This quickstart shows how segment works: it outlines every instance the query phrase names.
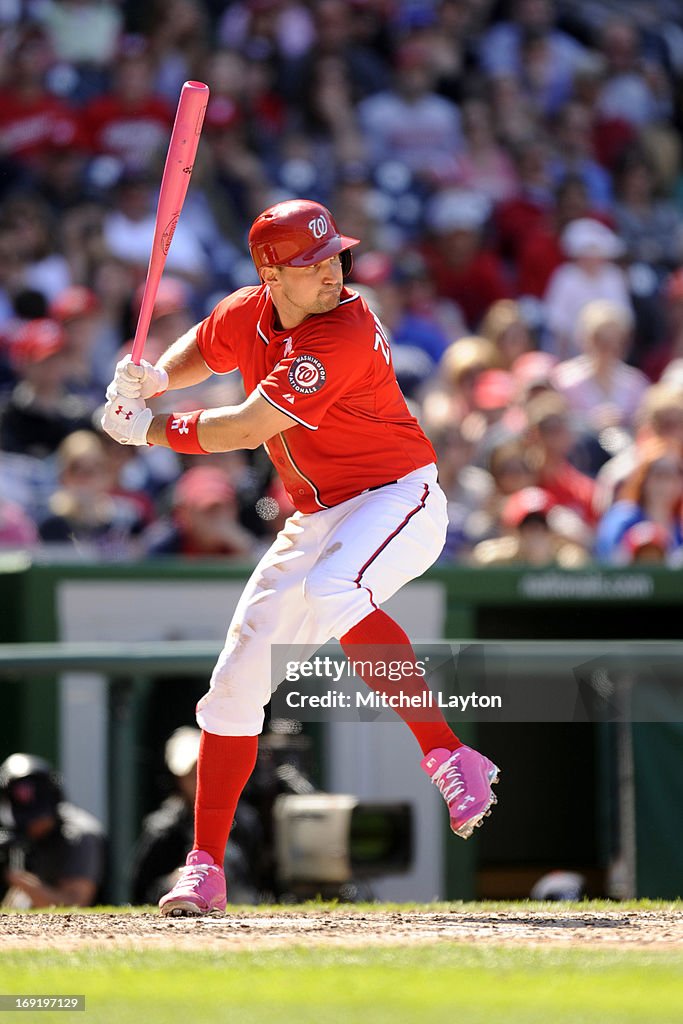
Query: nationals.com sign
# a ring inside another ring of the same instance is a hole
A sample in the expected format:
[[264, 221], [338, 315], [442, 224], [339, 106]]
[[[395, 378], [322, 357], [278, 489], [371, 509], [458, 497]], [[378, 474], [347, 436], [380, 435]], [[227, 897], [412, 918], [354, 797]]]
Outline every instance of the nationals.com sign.
[[319, 391], [326, 382], [326, 371], [321, 361], [312, 355], [299, 355], [293, 361], [288, 372], [288, 381], [293, 390], [300, 394], [308, 395]]

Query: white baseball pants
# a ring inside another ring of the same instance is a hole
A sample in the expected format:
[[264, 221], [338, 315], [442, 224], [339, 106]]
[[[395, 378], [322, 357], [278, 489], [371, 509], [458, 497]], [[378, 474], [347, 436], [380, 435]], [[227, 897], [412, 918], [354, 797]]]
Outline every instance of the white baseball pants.
[[[437, 481], [436, 465], [430, 464], [391, 484], [361, 494], [337, 506], [311, 514], [294, 512], [253, 572], [240, 599], [228, 631], [226, 643], [213, 672], [209, 690], [197, 705], [197, 725], [215, 735], [259, 735], [264, 724], [264, 707], [284, 675], [285, 660], [305, 660], [332, 638], [339, 638], [399, 590], [405, 583], [420, 576], [438, 557], [445, 542], [447, 523], [446, 498]], [[283, 665], [271, 665], [271, 645], [281, 645], [274, 654]]]

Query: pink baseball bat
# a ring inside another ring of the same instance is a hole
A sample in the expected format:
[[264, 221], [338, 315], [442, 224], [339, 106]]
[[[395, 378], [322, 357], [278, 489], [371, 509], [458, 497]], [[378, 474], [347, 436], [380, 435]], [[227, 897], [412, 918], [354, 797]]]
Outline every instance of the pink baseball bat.
[[150, 324], [153, 309], [160, 281], [177, 222], [179, 218], [188, 188], [209, 96], [209, 87], [202, 82], [190, 81], [184, 84], [181, 91], [163, 173], [158, 201], [153, 241], [143, 295], [132, 350], [132, 362], [139, 365]]

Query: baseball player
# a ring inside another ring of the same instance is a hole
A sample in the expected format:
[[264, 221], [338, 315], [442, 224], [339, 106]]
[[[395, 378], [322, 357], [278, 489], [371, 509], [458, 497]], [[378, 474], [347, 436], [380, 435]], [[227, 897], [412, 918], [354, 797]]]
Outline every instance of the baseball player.
[[[400, 651], [405, 673], [399, 689], [412, 694], [425, 692], [424, 680], [410, 670], [416, 661], [408, 636], [380, 607], [404, 584], [420, 575], [436, 560], [444, 544], [447, 524], [446, 499], [438, 484], [434, 450], [407, 406], [396, 381], [386, 331], [360, 295], [343, 285], [352, 265], [351, 249], [360, 240], [341, 235], [328, 209], [313, 201], [293, 200], [277, 204], [258, 216], [251, 227], [248, 244], [262, 284], [238, 290], [219, 302], [209, 316], [172, 344], [155, 365], [121, 360], [108, 391], [102, 427], [121, 444], [167, 446], [181, 453], [202, 454], [264, 445], [296, 509], [252, 574], [238, 604], [207, 692], [197, 705], [197, 721], [202, 731], [195, 810], [195, 842], [179, 881], [160, 901], [161, 913], [175, 916], [223, 913], [226, 903], [224, 851], [238, 799], [253, 769], [271, 686], [270, 644], [276, 653], [295, 645], [301, 661], [332, 638], [338, 638], [347, 656], [355, 660], [360, 650], [370, 662], [363, 680], [376, 690], [386, 686], [381, 660]], [[467, 839], [497, 801], [491, 789], [499, 770], [489, 759], [461, 743], [437, 709], [426, 715], [400, 711], [423, 751], [421, 765], [447, 801], [453, 832]], [[238, 406], [154, 415], [144, 399], [239, 369], [248, 397]], [[275, 663], [272, 677], [276, 684], [285, 676], [280, 674]]]

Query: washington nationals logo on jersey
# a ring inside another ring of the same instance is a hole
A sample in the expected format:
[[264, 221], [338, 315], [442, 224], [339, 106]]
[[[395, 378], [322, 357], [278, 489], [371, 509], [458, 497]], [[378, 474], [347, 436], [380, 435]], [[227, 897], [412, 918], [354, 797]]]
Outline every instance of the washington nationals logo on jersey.
[[294, 359], [288, 371], [288, 381], [293, 390], [300, 394], [309, 395], [318, 391], [324, 386], [326, 379], [326, 371], [321, 361], [314, 356], [302, 354]]

